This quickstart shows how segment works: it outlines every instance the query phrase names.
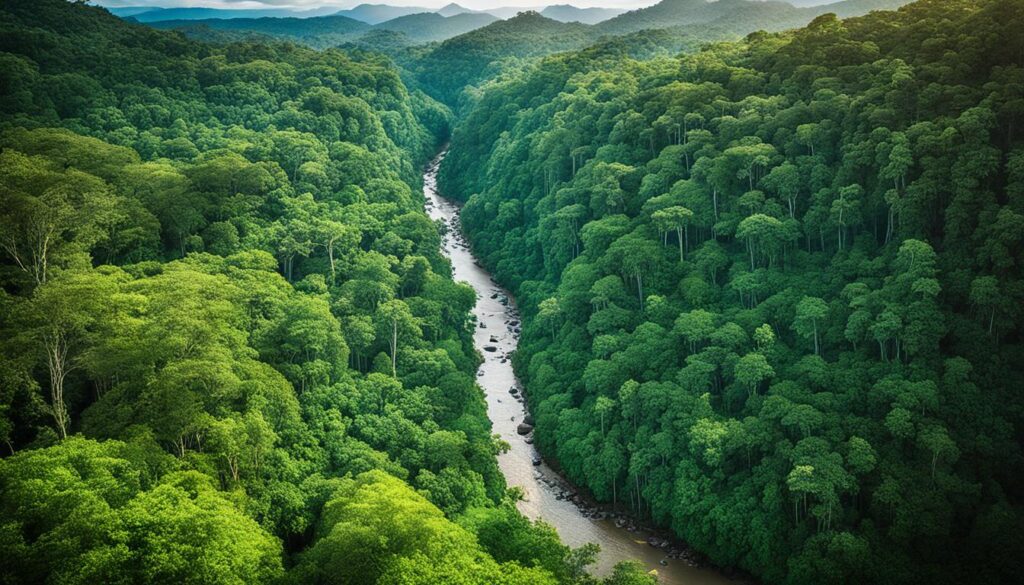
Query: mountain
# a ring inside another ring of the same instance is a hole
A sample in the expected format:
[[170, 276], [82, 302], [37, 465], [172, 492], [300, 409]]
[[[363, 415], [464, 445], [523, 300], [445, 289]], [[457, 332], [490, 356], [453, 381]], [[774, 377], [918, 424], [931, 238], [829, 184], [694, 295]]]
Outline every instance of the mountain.
[[[522, 313], [522, 332], [515, 358], [535, 423], [535, 446], [546, 460], [556, 459], [570, 482], [612, 504], [628, 502], [718, 564], [750, 570], [765, 585], [842, 583], [980, 585], [1019, 580], [1024, 541], [1014, 537], [1024, 525], [1024, 392], [1024, 198], [1024, 111], [1020, 103], [1024, 8], [1021, 0], [927, 0], [845, 21], [822, 18], [797, 31], [761, 34], [655, 63], [587, 50], [551, 56], [480, 88], [454, 130], [436, 185], [446, 196], [463, 200], [460, 225], [477, 258], [514, 297]], [[880, 4], [859, 2], [815, 10], [862, 10]]]
[[109, 9], [113, 14], [126, 18], [131, 18], [141, 23], [147, 23], [172, 20], [189, 20], [259, 18], [308, 18], [328, 15], [335, 12], [334, 7], [309, 10], [270, 9], [222, 9], [198, 7], [192, 8], [177, 8], [151, 9], [140, 11], [135, 11], [136, 7], [119, 9]]
[[505, 7], [501, 7], [489, 9], [485, 11], [501, 19], [510, 19], [521, 13], [533, 11], [538, 12], [543, 10], [544, 6], [530, 6], [522, 7], [509, 6]]
[[[191, 38], [219, 43], [243, 40], [252, 40], [257, 37], [295, 42], [316, 48], [323, 48], [347, 44], [352, 44], [361, 48], [387, 47], [391, 53], [393, 48], [442, 41], [491, 24], [499, 19], [487, 13], [463, 13], [446, 17], [431, 11], [402, 16], [373, 26], [346, 16], [337, 15], [309, 18], [249, 18], [158, 21], [146, 24], [155, 28], [179, 30]], [[363, 38], [364, 34], [375, 31], [398, 33], [400, 37], [389, 35]]]
[[[286, 40], [317, 48], [324, 48], [346, 44], [362, 48], [387, 47], [391, 53], [394, 48], [441, 41], [484, 27], [499, 19], [487, 13], [462, 13], [447, 17], [429, 11], [403, 16], [373, 25], [345, 16], [337, 15], [309, 18], [247, 18], [156, 21], [147, 25], [162, 29], [176, 29], [194, 39], [220, 43], [257, 38]], [[401, 37], [375, 35], [363, 38], [365, 34], [376, 31], [396, 33]]]
[[148, 6], [129, 6], [127, 7], [106, 7], [108, 11], [116, 16], [124, 18], [133, 16], [144, 13], [160, 11], [164, 8]]
[[402, 33], [414, 42], [418, 43], [440, 41], [454, 37], [488, 25], [499, 20], [491, 14], [471, 12], [458, 13], [447, 17], [439, 13], [432, 13], [428, 12], [409, 15], [396, 18], [377, 25], [376, 29], [391, 31]]
[[442, 16], [447, 17], [468, 13], [477, 13], [478, 11], [468, 9], [456, 3], [451, 3], [436, 11], [436, 13]]
[[191, 40], [219, 45], [242, 42], [251, 42], [268, 43], [282, 40], [281, 37], [266, 34], [250, 30], [217, 29], [208, 25], [209, 20], [182, 20], [178, 21], [165, 21], [177, 23], [172, 27], [166, 27], [154, 26], [163, 22], [147, 25], [157, 28], [179, 32]]
[[809, 9], [815, 16], [826, 13], [834, 13], [841, 18], [845, 18], [863, 15], [876, 10], [894, 10], [910, 3], [914, 0], [843, 0], [843, 1], [815, 6]]
[[499, 20], [487, 26], [447, 40], [424, 57], [418, 64], [417, 72], [422, 84], [441, 100], [453, 105], [458, 102], [464, 89], [499, 73], [501, 69], [496, 65], [500, 61], [540, 56], [583, 47], [595, 40], [592, 26], [578, 23], [564, 23], [545, 17], [534, 11], [527, 11], [507, 20]]
[[711, 3], [706, 0], [664, 0], [656, 5], [628, 12], [601, 23], [597, 26], [604, 32], [611, 34], [622, 34], [647, 29], [666, 28], [674, 26], [707, 23], [726, 17], [734, 18], [748, 12], [764, 12], [771, 20], [792, 19], [800, 10], [791, 5], [771, 0], [765, 2], [750, 0], [719, 0]]
[[431, 9], [423, 7], [395, 6], [380, 4], [361, 4], [351, 9], [335, 12], [336, 15], [344, 16], [373, 25], [381, 23], [396, 18], [413, 14], [433, 12]]
[[562, 22], [579, 22], [585, 24], [596, 24], [624, 13], [624, 9], [602, 8], [580, 8], [572, 5], [564, 4], [549, 6], [540, 11], [541, 15], [548, 18]]
[[842, 17], [862, 15], [874, 10], [896, 8], [908, 3], [912, 0], [848, 0], [822, 5], [799, 8], [790, 3], [774, 0], [719, 0], [712, 2], [705, 0], [664, 0], [658, 4], [625, 13], [596, 25], [601, 32], [609, 34], [623, 34], [648, 29], [693, 25], [712, 25], [744, 34], [757, 30], [775, 31], [803, 26], [821, 14], [833, 12]]
[[[351, 39], [355, 34], [364, 32], [372, 28], [368, 24], [348, 17], [336, 15], [310, 18], [275, 18], [271, 17], [257, 18], [182, 20], [159, 21], [147, 24], [156, 28], [165, 29], [178, 29], [195, 39], [214, 40], [208, 34], [208, 30], [264, 35], [281, 39], [293, 41], [320, 48], [332, 46]], [[221, 40], [237, 40], [237, 37], [221, 36]]]

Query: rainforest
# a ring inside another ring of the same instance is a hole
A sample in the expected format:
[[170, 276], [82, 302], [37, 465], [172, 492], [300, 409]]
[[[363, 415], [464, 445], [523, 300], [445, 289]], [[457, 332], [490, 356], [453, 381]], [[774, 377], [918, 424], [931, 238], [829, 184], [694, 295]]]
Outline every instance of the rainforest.
[[991, 584], [1017, 582], [1024, 567], [1024, 90], [1024, 0], [692, 0], [515, 9], [295, 3], [315, 10], [198, 8], [81, 0], [1, 0], [0, 5], [0, 584], [79, 583], [614, 585], [761, 583]]

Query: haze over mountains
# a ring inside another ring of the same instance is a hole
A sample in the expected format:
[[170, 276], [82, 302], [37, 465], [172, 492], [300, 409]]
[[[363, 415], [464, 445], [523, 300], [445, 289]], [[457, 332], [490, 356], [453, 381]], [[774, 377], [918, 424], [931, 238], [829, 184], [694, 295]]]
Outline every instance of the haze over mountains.
[[[390, 31], [399, 35], [389, 37], [389, 46], [401, 47], [445, 40], [529, 11], [557, 23], [594, 25], [586, 36], [592, 42], [604, 35], [622, 35], [649, 29], [669, 29], [706, 40], [743, 35], [758, 29], [779, 30], [800, 26], [826, 12], [834, 12], [843, 17], [863, 14], [871, 10], [898, 7], [909, 0], [794, 0], [787, 2], [771, 0], [664, 0], [655, 5], [630, 11], [614, 8], [582, 8], [567, 3], [540, 7], [504, 7], [477, 11], [456, 3], [450, 3], [438, 9], [365, 3], [343, 11], [331, 6], [302, 10], [271, 8], [264, 9], [174, 8], [121, 7], [109, 9], [116, 15], [161, 28], [172, 28], [209, 40], [236, 41], [240, 35], [269, 35], [319, 48], [360, 41], [359, 36], [374, 30]], [[580, 31], [565, 29], [570, 38], [578, 38]], [[699, 27], [691, 30], [682, 30], [678, 27]]]
[[[145, 583], [375, 585], [736, 585], [986, 585], [1019, 581], [1024, 545], [1024, 265], [1024, 0], [928, 0], [842, 19], [907, 0], [569, 0], [578, 3], [627, 3], [633, 10], [611, 16], [568, 5], [492, 11], [496, 0], [364, 0], [427, 5], [424, 9], [340, 0], [0, 0], [0, 584]], [[168, 21], [137, 4], [202, 7]], [[119, 18], [96, 4], [121, 6]]]
[[508, 19], [523, 11], [537, 11], [549, 18], [564, 22], [576, 21], [586, 24], [594, 24], [626, 12], [620, 8], [580, 7], [571, 4], [508, 6], [479, 10], [471, 9], [456, 3], [450, 3], [438, 9], [420, 6], [403, 6], [387, 4], [363, 3], [349, 9], [339, 9], [336, 5], [303, 10], [269, 7], [265, 9], [233, 9], [206, 7], [187, 7], [167, 8], [147, 6], [107, 7], [111, 13], [124, 18], [131, 18], [143, 23], [151, 23], [178, 20], [231, 19], [256, 18], [311, 18], [336, 15], [350, 18], [373, 25], [405, 16], [423, 13], [435, 13], [446, 18], [462, 14], [487, 14], [499, 19]]
[[[363, 3], [347, 9], [340, 9], [336, 4], [312, 8], [278, 8], [268, 4], [267, 8], [170, 7], [146, 6], [106, 7], [111, 13], [124, 18], [131, 18], [144, 23], [179, 20], [258, 18], [310, 18], [335, 15], [345, 16], [373, 25], [404, 16], [421, 13], [436, 13], [445, 17], [468, 13], [489, 14], [497, 18], [508, 19], [523, 11], [536, 11], [549, 18], [563, 22], [580, 22], [586, 24], [596, 24], [630, 11], [626, 8], [610, 7], [591, 7], [577, 6], [568, 2], [557, 4], [532, 4], [528, 0], [521, 4], [481, 9], [473, 9], [454, 2], [438, 8], [381, 3]], [[790, 0], [785, 2], [795, 7], [822, 6], [839, 3], [843, 0]], [[757, 2], [774, 3], [770, 0], [751, 0]]]
[[495, 77], [509, 60], [523, 60], [595, 45], [634, 56], [671, 55], [711, 42], [736, 39], [758, 30], [773, 32], [804, 26], [820, 15], [833, 12], [843, 17], [865, 14], [872, 10], [898, 8], [911, 0], [843, 0], [822, 4], [820, 0], [792, 0], [802, 6], [777, 0], [664, 0], [654, 5], [626, 12], [614, 9], [580, 8], [566, 3], [533, 9], [513, 7], [482, 11], [451, 3], [438, 9], [365, 3], [330, 15], [311, 15], [327, 8], [297, 12], [280, 10], [221, 10], [210, 8], [162, 9], [140, 13], [129, 7], [113, 10], [122, 17], [162, 29], [176, 29], [194, 39], [220, 43], [273, 38], [321, 49], [332, 47], [358, 48], [387, 54], [419, 81], [430, 95], [457, 109], [467, 90]]

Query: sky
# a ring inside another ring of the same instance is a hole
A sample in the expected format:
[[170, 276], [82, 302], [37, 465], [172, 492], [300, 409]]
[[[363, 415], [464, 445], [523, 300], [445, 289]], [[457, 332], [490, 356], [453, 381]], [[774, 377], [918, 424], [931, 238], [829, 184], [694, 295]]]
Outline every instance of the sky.
[[655, 4], [659, 0], [92, 0], [94, 4], [110, 7], [141, 6], [170, 7], [204, 7], [240, 9], [275, 8], [312, 9], [328, 6], [336, 6], [340, 9], [350, 8], [362, 3], [375, 4], [388, 4], [398, 6], [420, 6], [432, 8], [439, 8], [453, 1], [467, 8], [474, 9], [485, 9], [509, 6], [520, 7], [543, 6], [557, 4], [571, 4], [581, 7], [600, 7], [635, 8]]

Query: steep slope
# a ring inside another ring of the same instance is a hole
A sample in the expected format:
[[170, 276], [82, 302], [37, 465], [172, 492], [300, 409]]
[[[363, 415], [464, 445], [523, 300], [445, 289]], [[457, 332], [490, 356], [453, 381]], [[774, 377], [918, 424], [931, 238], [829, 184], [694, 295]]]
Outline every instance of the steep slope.
[[396, 18], [377, 25], [376, 29], [392, 31], [405, 34], [411, 40], [419, 43], [441, 41], [484, 27], [499, 19], [489, 14], [464, 12], [445, 17], [438, 13], [420, 13]]
[[419, 169], [441, 139], [448, 117], [442, 106], [404, 86], [395, 67], [379, 56], [272, 43], [213, 46], [122, 20], [98, 8], [62, 0], [6, 0], [0, 4], [0, 439], [0, 553], [3, 583], [188, 583], [278, 585], [282, 583], [452, 583], [524, 585], [574, 585], [584, 557], [563, 546], [552, 529], [523, 519], [508, 500], [482, 392], [473, 380], [478, 361], [472, 341], [474, 290], [453, 281], [437, 227], [424, 212]]
[[465, 89], [501, 71], [499, 62], [534, 57], [582, 47], [595, 40], [591, 27], [577, 23], [563, 23], [543, 17], [538, 12], [523, 12], [511, 19], [498, 21], [477, 30], [455, 37], [444, 42], [425, 56], [416, 65], [416, 72], [421, 82], [445, 103], [455, 104]]
[[759, 29], [774, 31], [805, 25], [817, 16], [831, 11], [843, 17], [865, 14], [872, 10], [893, 8], [906, 4], [911, 0], [847, 0], [827, 5], [799, 8], [780, 0], [663, 0], [659, 4], [620, 15], [597, 25], [599, 31], [610, 34], [622, 34], [640, 30], [712, 23], [732, 30], [748, 32]]
[[671, 529], [720, 564], [744, 566], [768, 583], [988, 584], [1016, 581], [1024, 544], [1014, 536], [1024, 524], [1024, 462], [1020, 438], [1024, 429], [1024, 233], [1023, 38], [1024, 3], [1020, 0], [923, 0], [900, 9], [842, 21], [825, 16], [794, 32], [754, 35], [676, 58], [641, 62], [593, 49], [553, 56], [489, 86], [456, 128], [439, 179], [445, 194], [466, 200], [460, 218], [477, 256], [515, 293], [526, 324], [514, 361], [537, 423], [536, 444], [576, 481], [604, 500]]

